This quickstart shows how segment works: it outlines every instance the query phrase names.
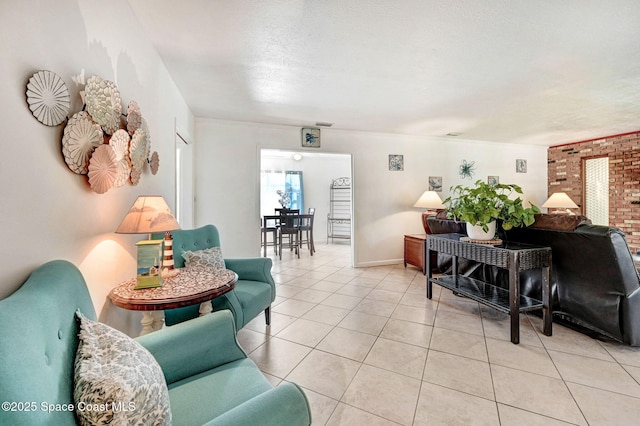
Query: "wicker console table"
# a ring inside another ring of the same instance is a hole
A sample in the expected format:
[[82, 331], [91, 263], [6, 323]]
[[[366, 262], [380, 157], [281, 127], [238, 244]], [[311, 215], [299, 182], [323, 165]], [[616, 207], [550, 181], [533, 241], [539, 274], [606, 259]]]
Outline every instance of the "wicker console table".
[[[427, 298], [432, 299], [432, 283], [436, 284], [510, 315], [511, 327], [511, 343], [519, 344], [519, 313], [539, 309], [543, 309], [543, 334], [550, 336], [552, 332], [551, 293], [550, 286], [551, 248], [504, 241], [498, 245], [479, 244], [461, 241], [464, 235], [458, 234], [437, 234], [427, 236], [427, 249], [430, 253], [426, 256], [427, 286]], [[509, 290], [482, 281], [464, 276], [458, 275], [458, 257], [460, 257], [509, 270]], [[520, 295], [520, 286], [519, 271], [541, 268], [542, 280], [542, 300]], [[453, 255], [452, 275], [433, 277], [430, 264], [431, 252]]]

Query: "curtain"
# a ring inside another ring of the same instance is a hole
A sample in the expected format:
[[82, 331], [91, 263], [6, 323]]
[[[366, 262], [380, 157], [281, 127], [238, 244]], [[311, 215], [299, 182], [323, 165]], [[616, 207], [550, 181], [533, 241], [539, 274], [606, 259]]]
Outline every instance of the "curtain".
[[302, 171], [285, 171], [285, 190], [289, 195], [291, 202], [289, 208], [292, 209], [298, 209], [302, 214], [304, 211], [304, 201], [303, 192], [302, 175]]

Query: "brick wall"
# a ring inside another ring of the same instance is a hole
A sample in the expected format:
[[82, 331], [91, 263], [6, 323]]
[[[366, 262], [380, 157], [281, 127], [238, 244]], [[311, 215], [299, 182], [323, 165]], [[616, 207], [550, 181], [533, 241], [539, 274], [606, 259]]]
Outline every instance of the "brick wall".
[[610, 226], [617, 227], [624, 231], [627, 236], [627, 240], [633, 251], [640, 250], [640, 205], [633, 202], [640, 202], [640, 131], [634, 133], [614, 136], [596, 140], [581, 142], [548, 148], [548, 193], [565, 192], [582, 208], [583, 204], [583, 180], [582, 175], [583, 159], [605, 156], [609, 156], [609, 170], [610, 188], [609, 214]]

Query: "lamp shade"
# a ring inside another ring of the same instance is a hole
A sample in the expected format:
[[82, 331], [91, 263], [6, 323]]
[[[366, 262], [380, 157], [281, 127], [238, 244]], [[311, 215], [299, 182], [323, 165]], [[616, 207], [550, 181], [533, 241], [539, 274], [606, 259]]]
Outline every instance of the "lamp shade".
[[161, 232], [165, 232], [180, 229], [179, 224], [162, 196], [139, 196], [116, 230], [115, 233], [136, 234], [140, 234]]
[[577, 204], [571, 200], [567, 194], [562, 192], [553, 193], [548, 199], [542, 206], [544, 208], [558, 208], [562, 209], [571, 208], [578, 208]]
[[442, 202], [442, 201], [437, 192], [433, 191], [425, 191], [421, 196], [415, 203], [413, 207], [421, 208], [434, 209], [444, 209], [445, 207]]

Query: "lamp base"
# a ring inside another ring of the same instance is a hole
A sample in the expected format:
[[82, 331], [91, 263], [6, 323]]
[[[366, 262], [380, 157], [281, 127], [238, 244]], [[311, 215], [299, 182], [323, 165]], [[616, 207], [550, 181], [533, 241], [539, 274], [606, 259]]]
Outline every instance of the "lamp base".
[[550, 213], [553, 213], [551, 214], [566, 215], [574, 215], [576, 214], [568, 209], [556, 209]]
[[426, 234], [428, 235], [432, 233], [431, 232], [428, 225], [427, 218], [431, 216], [436, 216], [438, 212], [437, 210], [426, 210], [426, 211], [422, 213], [422, 224]]
[[166, 231], [164, 241], [163, 266], [164, 270], [174, 270], [174, 264], [173, 251], [172, 247], [173, 243], [172, 235], [170, 231]]

